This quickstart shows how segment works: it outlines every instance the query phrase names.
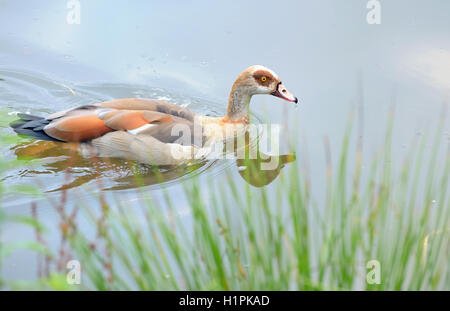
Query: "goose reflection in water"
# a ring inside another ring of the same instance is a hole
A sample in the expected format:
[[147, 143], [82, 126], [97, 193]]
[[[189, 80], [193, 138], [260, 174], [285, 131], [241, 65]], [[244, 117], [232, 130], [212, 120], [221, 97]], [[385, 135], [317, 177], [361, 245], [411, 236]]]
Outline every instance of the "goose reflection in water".
[[[64, 184], [53, 189], [49, 192], [59, 191], [77, 187], [92, 181], [99, 181], [102, 177], [108, 179], [108, 184], [98, 183], [102, 190], [122, 190], [173, 182], [180, 180], [184, 177], [196, 175], [225, 160], [205, 160], [174, 166], [152, 166], [116, 158], [87, 158], [78, 152], [79, 149], [77, 143], [62, 143], [50, 141], [28, 141], [17, 145], [11, 148], [18, 159], [41, 159], [42, 168], [32, 166], [19, 172], [20, 176], [29, 177], [55, 174], [63, 172], [67, 172], [70, 177]], [[295, 161], [295, 154], [286, 154], [278, 156], [269, 156], [249, 143], [249, 136], [247, 132], [245, 143], [245, 158], [234, 160], [239, 174], [246, 182], [256, 187], [263, 187], [275, 180], [287, 163]]]

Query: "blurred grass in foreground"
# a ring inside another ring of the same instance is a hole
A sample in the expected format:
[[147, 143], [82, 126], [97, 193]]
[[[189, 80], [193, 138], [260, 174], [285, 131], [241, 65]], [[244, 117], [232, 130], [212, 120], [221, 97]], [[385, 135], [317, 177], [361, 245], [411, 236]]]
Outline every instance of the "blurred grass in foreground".
[[[344, 135], [337, 167], [332, 167], [330, 148], [325, 138], [327, 164], [327, 185], [322, 198], [312, 197], [308, 175], [297, 161], [285, 168], [274, 187], [257, 188], [237, 182], [227, 174], [226, 187], [217, 187], [212, 179], [209, 187], [201, 189], [196, 178], [183, 182], [192, 222], [177, 216], [180, 211], [169, 195], [170, 189], [164, 190], [166, 202], [155, 202], [142, 190], [142, 203], [125, 206], [120, 201], [108, 202], [101, 193], [97, 194], [98, 206], [86, 206], [81, 203], [70, 215], [65, 209], [65, 195], [63, 190], [60, 203], [56, 207], [61, 219], [60, 231], [67, 246], [65, 251], [54, 252], [45, 245], [45, 229], [36, 217], [15, 219], [0, 213], [0, 230], [3, 222], [19, 220], [36, 230], [37, 241], [33, 241], [27, 247], [45, 256], [46, 269], [36, 282], [3, 281], [0, 285], [3, 289], [25, 289], [168, 290], [338, 290], [356, 289], [379, 290], [450, 290], [449, 246], [450, 215], [449, 188], [450, 158], [449, 145], [442, 145], [443, 117], [434, 136], [423, 135], [418, 142], [414, 141], [401, 167], [396, 167], [391, 157], [393, 117], [387, 129], [384, 148], [378, 155], [372, 156], [368, 176], [362, 177], [362, 151], [359, 143], [354, 150], [351, 138], [353, 131], [351, 121]], [[65, 263], [71, 257], [80, 261], [83, 275], [81, 285], [67, 285]], [[368, 285], [366, 281], [367, 263], [371, 260], [379, 260], [381, 267], [381, 284]], [[82, 232], [77, 225], [77, 212], [89, 217], [97, 233], [95, 240]], [[8, 255], [3, 244], [0, 259]], [[100, 206], [101, 214], [92, 212]], [[424, 148], [431, 141], [432, 148]]]

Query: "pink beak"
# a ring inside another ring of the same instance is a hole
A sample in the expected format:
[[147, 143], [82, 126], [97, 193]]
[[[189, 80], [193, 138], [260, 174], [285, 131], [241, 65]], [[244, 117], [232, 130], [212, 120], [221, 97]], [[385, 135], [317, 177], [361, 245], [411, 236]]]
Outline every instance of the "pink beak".
[[281, 98], [287, 101], [298, 103], [298, 99], [286, 89], [284, 85], [280, 82], [279, 82], [275, 91], [270, 94], [272, 95]]

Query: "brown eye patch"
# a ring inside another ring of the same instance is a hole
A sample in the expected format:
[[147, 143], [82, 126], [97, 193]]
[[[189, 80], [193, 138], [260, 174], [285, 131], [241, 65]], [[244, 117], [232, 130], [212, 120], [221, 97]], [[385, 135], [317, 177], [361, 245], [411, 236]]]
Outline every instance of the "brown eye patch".
[[262, 86], [269, 86], [274, 80], [274, 78], [270, 72], [263, 70], [257, 70], [253, 75], [253, 76], [257, 83], [261, 85]]

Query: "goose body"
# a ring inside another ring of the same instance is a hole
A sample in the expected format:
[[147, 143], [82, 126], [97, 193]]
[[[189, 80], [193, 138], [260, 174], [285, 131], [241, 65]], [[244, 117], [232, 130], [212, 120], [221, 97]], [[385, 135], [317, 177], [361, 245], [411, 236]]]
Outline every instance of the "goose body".
[[237, 136], [245, 132], [248, 124], [248, 108], [252, 94], [270, 94], [291, 101], [297, 102], [296, 98], [286, 90], [274, 72], [265, 67], [257, 65], [244, 70], [235, 81], [230, 93], [226, 115], [218, 118], [203, 116], [175, 104], [153, 99], [127, 98], [85, 105], [54, 113], [44, 118], [19, 113], [20, 119], [11, 125], [17, 133], [27, 135], [44, 140], [51, 140], [72, 143], [83, 155], [91, 156], [123, 158], [154, 165], [173, 165], [206, 156], [204, 150], [214, 144]]

